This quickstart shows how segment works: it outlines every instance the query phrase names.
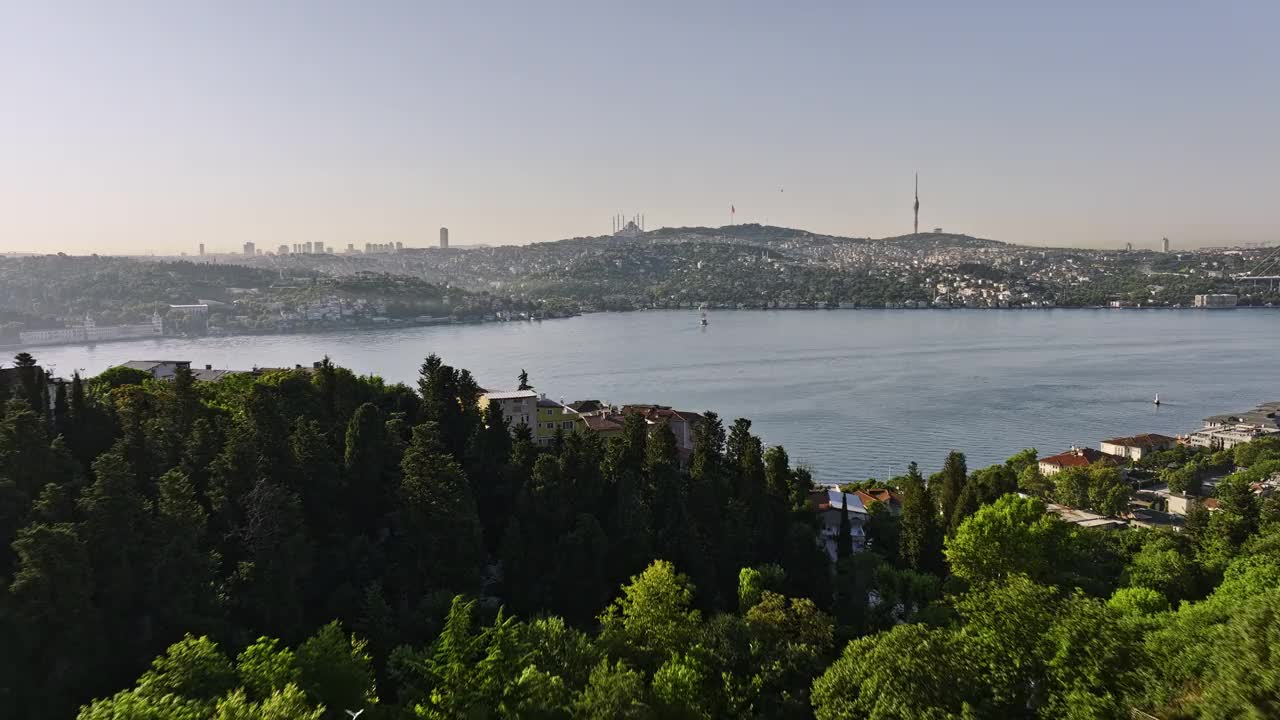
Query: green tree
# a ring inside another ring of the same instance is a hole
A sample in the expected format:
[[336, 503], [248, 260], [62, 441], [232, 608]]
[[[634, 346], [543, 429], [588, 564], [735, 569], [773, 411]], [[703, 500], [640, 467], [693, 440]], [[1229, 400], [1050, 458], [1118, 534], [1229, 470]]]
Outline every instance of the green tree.
[[1066, 533], [1066, 525], [1053, 516], [1046, 514], [1044, 505], [1039, 500], [1007, 494], [991, 505], [982, 508], [960, 525], [955, 534], [946, 540], [946, 558], [953, 574], [970, 582], [976, 583], [996, 581], [1019, 572], [1039, 581], [1048, 578]]
[[937, 498], [942, 518], [947, 521], [956, 516], [955, 509], [959, 502], [967, 481], [967, 473], [966, 460], [963, 453], [952, 450], [946, 457], [941, 473], [942, 479], [941, 490]]
[[22, 673], [23, 683], [0, 681], [9, 687], [11, 707], [16, 716], [65, 717], [75, 708], [74, 698], [87, 689], [100, 686], [101, 680], [93, 677], [93, 669], [102, 661], [99, 630], [99, 615], [94, 603], [93, 573], [88, 553], [74, 526], [69, 524], [51, 525], [35, 524], [22, 529], [12, 545], [18, 561], [6, 598], [6, 613], [12, 613], [14, 643], [1, 652], [14, 654], [16, 666]]
[[439, 441], [438, 426], [428, 423], [414, 428], [412, 440], [403, 458], [400, 500], [400, 520], [397, 525], [396, 560], [399, 593], [405, 598], [417, 598], [432, 590], [473, 591], [478, 588], [480, 567], [483, 559], [483, 544], [480, 524], [469, 483], [458, 463], [446, 453]]
[[818, 720], [904, 720], [908, 718], [927, 720], [952, 720], [966, 716], [970, 693], [980, 682], [951, 631], [909, 623], [850, 642], [839, 659], [814, 681], [812, 692], [814, 714]]
[[657, 560], [622, 588], [622, 595], [613, 602], [600, 617], [602, 635], [606, 642], [624, 647], [646, 666], [653, 667], [656, 662], [689, 648], [701, 619], [700, 611], [692, 608], [694, 589], [688, 578], [678, 573], [670, 562]]
[[358, 407], [348, 424], [345, 439], [344, 467], [346, 490], [346, 502], [356, 527], [370, 533], [392, 506], [394, 495], [386, 483], [385, 456], [388, 452], [388, 445], [385, 433], [385, 420], [377, 406], [371, 403], [366, 403]]
[[647, 701], [647, 685], [643, 673], [630, 668], [622, 661], [611, 664], [607, 659], [601, 661], [591, 672], [589, 681], [574, 703], [575, 716], [587, 720], [648, 720], [656, 716]]
[[282, 647], [278, 639], [264, 637], [260, 637], [240, 653], [236, 660], [236, 672], [240, 682], [244, 686], [248, 698], [260, 700], [270, 697], [273, 693], [290, 685], [297, 685], [301, 680], [301, 671], [298, 666], [295, 653], [287, 647]]
[[181, 470], [171, 470], [159, 478], [150, 546], [154, 549], [150, 566], [145, 605], [155, 611], [159, 637], [174, 637], [184, 631], [208, 629], [216, 610], [213, 562], [206, 550], [207, 514], [198, 501], [190, 481]]
[[1122, 478], [1118, 469], [1097, 464], [1089, 469], [1089, 506], [1096, 512], [1103, 515], [1113, 516], [1121, 514], [1127, 510], [1130, 490], [1127, 484]]
[[297, 648], [296, 663], [300, 676], [299, 684], [313, 704], [334, 708], [357, 710], [377, 703], [371, 656], [366, 652], [366, 641], [344, 634], [339, 624], [335, 621], [324, 626]]
[[941, 568], [941, 530], [935, 502], [915, 463], [911, 463], [903, 482], [900, 546], [901, 560], [907, 567], [926, 572], [938, 572]]

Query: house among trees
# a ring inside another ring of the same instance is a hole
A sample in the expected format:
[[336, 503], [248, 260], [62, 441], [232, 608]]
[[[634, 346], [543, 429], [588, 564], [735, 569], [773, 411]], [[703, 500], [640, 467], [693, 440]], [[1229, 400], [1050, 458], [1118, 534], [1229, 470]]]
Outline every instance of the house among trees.
[[858, 490], [854, 493], [861, 501], [864, 507], [870, 507], [871, 503], [876, 502], [883, 503], [893, 517], [898, 517], [902, 511], [902, 498], [896, 491], [886, 488], [873, 488], [868, 490]]
[[868, 518], [868, 513], [858, 493], [845, 493], [837, 488], [826, 488], [811, 492], [808, 498], [811, 509], [818, 518], [821, 541], [830, 558], [835, 561], [839, 554], [839, 542], [842, 526], [847, 526], [850, 540], [850, 546], [853, 551], [859, 551], [865, 548], [866, 540], [864, 528]]
[[1114, 466], [1119, 466], [1123, 463], [1114, 456], [1089, 448], [1074, 448], [1061, 454], [1040, 459], [1038, 463], [1040, 472], [1046, 476], [1051, 476], [1067, 468], [1075, 467], [1082, 468], [1098, 463]]

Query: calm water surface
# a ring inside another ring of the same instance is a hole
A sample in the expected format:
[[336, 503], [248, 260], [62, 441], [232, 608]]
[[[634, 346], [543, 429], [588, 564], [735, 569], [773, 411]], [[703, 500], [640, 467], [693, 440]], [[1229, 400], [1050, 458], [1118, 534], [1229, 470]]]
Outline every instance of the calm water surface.
[[[591, 315], [567, 320], [324, 334], [164, 340], [33, 348], [33, 355], [65, 375], [79, 368], [90, 374], [130, 359], [179, 359], [231, 369], [309, 364], [325, 355], [354, 371], [412, 383], [423, 356], [435, 351], [452, 365], [469, 368], [483, 386], [512, 388], [522, 367], [540, 392], [564, 400], [593, 398], [615, 403], [657, 403], [695, 411], [714, 410], [727, 420], [747, 416], [767, 443], [785, 445], [794, 460], [810, 464], [821, 482], [833, 482], [899, 473], [910, 459], [935, 470], [950, 448], [968, 453], [970, 468], [993, 463], [1027, 446], [1049, 454], [1117, 435], [1184, 432], [1199, 427], [1201, 417], [1279, 399], [1280, 313], [1259, 310], [1211, 311], [1054, 310], [1050, 311], [728, 311], [711, 313], [709, 327], [699, 328], [696, 313], [675, 311]], [[1164, 404], [1157, 409], [1150, 401], [1158, 391]]]

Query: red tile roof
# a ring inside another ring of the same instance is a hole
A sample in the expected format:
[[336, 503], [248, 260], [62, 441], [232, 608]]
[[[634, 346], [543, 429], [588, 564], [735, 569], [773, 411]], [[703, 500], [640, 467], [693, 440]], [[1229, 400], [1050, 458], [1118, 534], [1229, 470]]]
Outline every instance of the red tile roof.
[[623, 427], [623, 418], [619, 415], [600, 413], [582, 415], [588, 429], [597, 432], [603, 432], [620, 431]]
[[1097, 462], [1102, 462], [1108, 464], [1117, 465], [1121, 462], [1112, 456], [1090, 448], [1082, 448], [1040, 459], [1039, 462], [1062, 467], [1086, 467]]
[[891, 490], [882, 488], [877, 488], [866, 491], [860, 490], [855, 491], [865, 506], [873, 502], [881, 502], [890, 505], [901, 503], [901, 499], [898, 494]]

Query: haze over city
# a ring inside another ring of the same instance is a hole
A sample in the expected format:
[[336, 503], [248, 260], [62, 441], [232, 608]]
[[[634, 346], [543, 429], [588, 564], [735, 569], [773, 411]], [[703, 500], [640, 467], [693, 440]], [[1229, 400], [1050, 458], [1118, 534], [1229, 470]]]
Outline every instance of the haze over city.
[[976, 8], [935, 2], [875, 7], [833, 2], [775, 5], [650, 3], [619, 10], [602, 4], [290, 3], [67, 3], [9, 7], [0, 36], [0, 88], [10, 112], [0, 114], [0, 251], [158, 253], [238, 250], [245, 241], [267, 247], [300, 242], [434, 244], [438, 227], [448, 225], [455, 245], [523, 243], [609, 233], [614, 213], [646, 213], [648, 227], [727, 224], [733, 218], [841, 235], [883, 237], [911, 232], [912, 174], [920, 172], [920, 226], [1039, 245], [1157, 247], [1164, 235], [1181, 247], [1275, 241], [1273, 192], [1280, 177], [1280, 99], [1269, 91], [1280, 57], [1273, 37], [1280, 6], [1264, 2], [1117, 7], [1094, 2], [1047, 9], [1002, 2]]

